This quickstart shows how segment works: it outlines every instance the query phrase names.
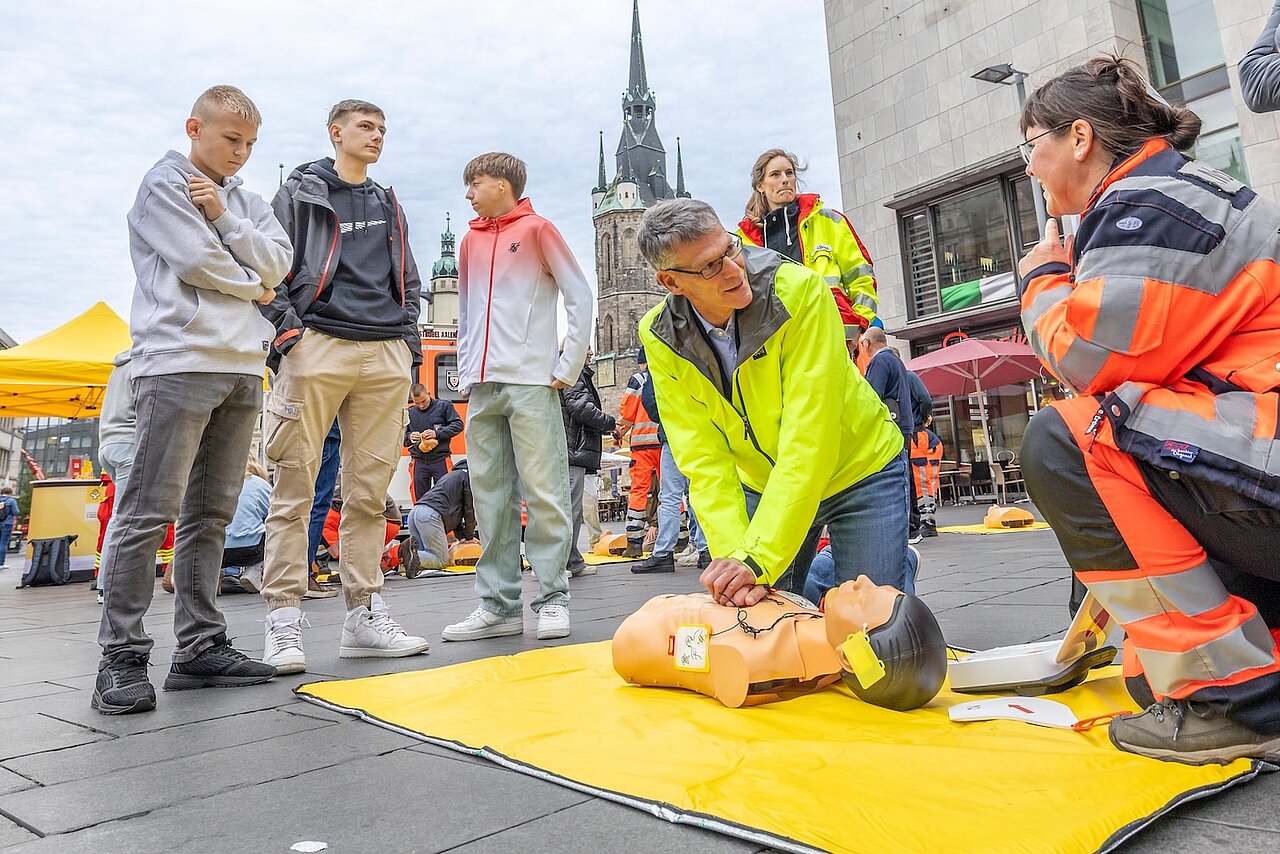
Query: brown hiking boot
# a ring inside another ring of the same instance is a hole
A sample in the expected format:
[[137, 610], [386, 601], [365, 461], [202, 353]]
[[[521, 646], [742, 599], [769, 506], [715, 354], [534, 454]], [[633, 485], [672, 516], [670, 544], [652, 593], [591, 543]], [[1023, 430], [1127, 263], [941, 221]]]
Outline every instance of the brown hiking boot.
[[622, 557], [631, 558], [639, 558], [643, 556], [643, 550], [641, 542], [629, 540], [624, 550], [621, 554]]
[[338, 596], [338, 591], [325, 587], [319, 583], [315, 576], [309, 574], [308, 579], [308, 588], [302, 597], [306, 599], [315, 599], [332, 598]]
[[172, 562], [164, 564], [161, 585], [163, 590], [167, 593], [171, 594], [175, 593], [172, 578]]
[[1239, 758], [1274, 758], [1280, 755], [1280, 735], [1263, 735], [1227, 718], [1208, 704], [1191, 701], [1167, 699], [1149, 706], [1143, 713], [1116, 718], [1109, 724], [1109, 738], [1118, 749], [1152, 758], [1194, 765], [1225, 764]]

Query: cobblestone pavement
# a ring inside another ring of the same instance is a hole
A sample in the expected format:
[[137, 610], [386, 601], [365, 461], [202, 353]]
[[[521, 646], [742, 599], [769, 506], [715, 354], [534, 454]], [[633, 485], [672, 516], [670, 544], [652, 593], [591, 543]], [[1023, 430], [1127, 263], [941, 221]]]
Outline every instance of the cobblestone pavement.
[[[156, 712], [122, 717], [101, 716], [88, 706], [99, 653], [96, 641], [99, 610], [86, 585], [16, 590], [21, 564], [14, 559], [0, 574], [0, 848], [17, 852], [287, 852], [297, 841], [327, 841], [330, 852], [532, 851], [759, 851], [758, 846], [670, 824], [641, 813], [394, 734], [296, 700], [290, 690], [301, 682], [423, 668], [535, 648], [530, 615], [524, 636], [460, 644], [434, 642], [429, 656], [397, 660], [340, 660], [337, 654], [343, 616], [341, 598], [307, 603], [309, 673], [243, 689], [160, 693]], [[978, 648], [1050, 638], [1066, 629], [1067, 565], [1050, 531], [980, 537], [952, 534], [924, 541], [920, 589], [953, 645]], [[1179, 810], [1130, 842], [1125, 851], [1280, 850], [1279, 773]], [[572, 580], [573, 636], [559, 643], [607, 640], [622, 619], [653, 594], [695, 590], [697, 572], [684, 566], [673, 576], [634, 576], [621, 567], [604, 567], [598, 575]], [[388, 605], [409, 631], [436, 639], [444, 626], [465, 616], [475, 604], [470, 578], [392, 579], [385, 585]], [[228, 596], [221, 598], [237, 647], [254, 656], [261, 654], [263, 608], [257, 596]], [[158, 587], [147, 626], [157, 639], [151, 679], [159, 684], [174, 643], [170, 625], [174, 600]], [[984, 508], [943, 509], [943, 525], [977, 522]]]

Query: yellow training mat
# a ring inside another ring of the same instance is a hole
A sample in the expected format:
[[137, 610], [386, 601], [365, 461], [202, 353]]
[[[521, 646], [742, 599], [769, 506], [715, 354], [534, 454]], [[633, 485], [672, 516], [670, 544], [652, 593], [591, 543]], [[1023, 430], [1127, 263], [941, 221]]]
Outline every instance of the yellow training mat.
[[[1156, 761], [1120, 752], [1109, 744], [1104, 726], [1083, 734], [1007, 721], [954, 724], [947, 717], [948, 706], [975, 699], [945, 691], [926, 708], [902, 714], [861, 703], [842, 686], [780, 703], [733, 710], [695, 692], [628, 686], [612, 670], [610, 644], [604, 642], [531, 651], [435, 669], [352, 680], [310, 683], [295, 690], [305, 698], [417, 737], [652, 813], [670, 821], [691, 824], [790, 851], [1086, 852], [1113, 848], [1173, 805], [1252, 778], [1260, 769], [1248, 761], [1198, 767]], [[1107, 675], [1055, 696], [1083, 718], [1132, 707], [1115, 667]]]
[[962, 525], [942, 527], [937, 528], [938, 533], [985, 534], [1020, 533], [1030, 531], [1044, 530], [1050, 527], [1047, 523], [1037, 521], [1028, 526], [1013, 528], [989, 528], [981, 523], [969, 525]]
[[432, 569], [422, 569], [414, 578], [433, 577], [443, 577], [461, 575], [475, 574], [476, 569], [474, 565], [457, 565], [451, 564], [440, 568]]

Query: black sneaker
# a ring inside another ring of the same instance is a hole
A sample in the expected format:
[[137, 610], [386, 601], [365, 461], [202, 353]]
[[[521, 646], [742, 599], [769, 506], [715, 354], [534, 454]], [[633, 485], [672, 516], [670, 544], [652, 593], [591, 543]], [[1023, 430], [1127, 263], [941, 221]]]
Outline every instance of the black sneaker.
[[412, 536], [400, 541], [398, 548], [400, 565], [406, 578], [413, 579], [419, 575], [422, 568], [418, 552], [414, 546]]
[[703, 550], [698, 553], [697, 566], [699, 570], [704, 570], [709, 567], [712, 559], [709, 550]]
[[675, 573], [675, 561], [674, 554], [661, 555], [652, 555], [647, 559], [631, 567], [631, 572], [639, 574], [652, 573]]
[[174, 662], [163, 686], [165, 690], [182, 690], [212, 687], [232, 687], [258, 684], [268, 681], [277, 674], [274, 667], [253, 660], [231, 647], [224, 636], [219, 636], [213, 645], [202, 652], [195, 658], [186, 662]]
[[156, 691], [148, 680], [146, 672], [148, 656], [127, 652], [112, 659], [104, 658], [101, 662], [90, 705], [102, 714], [113, 715], [131, 714], [156, 709]]

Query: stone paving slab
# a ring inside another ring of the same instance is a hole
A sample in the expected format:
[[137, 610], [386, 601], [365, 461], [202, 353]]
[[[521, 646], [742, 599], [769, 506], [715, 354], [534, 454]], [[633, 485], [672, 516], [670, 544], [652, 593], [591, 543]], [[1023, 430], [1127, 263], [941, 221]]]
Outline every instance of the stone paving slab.
[[[0, 846], [7, 851], [78, 852], [285, 851], [306, 838], [327, 841], [331, 851], [644, 851], [756, 851], [755, 846], [660, 821], [648, 815], [496, 767], [481, 760], [403, 737], [296, 699], [291, 690], [302, 682], [431, 668], [545, 646], [533, 637], [535, 618], [525, 609], [525, 635], [470, 643], [444, 643], [438, 632], [474, 608], [473, 578], [389, 579], [384, 590], [388, 604], [409, 630], [433, 640], [429, 655], [397, 660], [344, 660], [336, 657], [344, 611], [341, 599], [304, 602], [311, 628], [305, 632], [310, 673], [237, 690], [161, 692], [156, 712], [126, 717], [102, 717], [87, 705], [96, 673], [98, 608], [85, 585], [15, 591], [0, 572], [0, 756], [0, 811]], [[1050, 532], [985, 536], [945, 535], [923, 541], [920, 589], [953, 644], [979, 648], [1057, 637], [1067, 626], [1068, 568]], [[1280, 773], [1176, 811], [1125, 845], [1124, 852], [1280, 850]], [[655, 594], [698, 590], [696, 568], [681, 566], [675, 574], [635, 576], [623, 564], [571, 581], [573, 636], [562, 643], [608, 640], [622, 618]], [[261, 653], [264, 614], [259, 596], [221, 598], [236, 645], [251, 655]], [[171, 629], [173, 599], [158, 588], [146, 625], [157, 641], [150, 676], [161, 683], [174, 642]], [[981, 520], [985, 506], [943, 509], [941, 524], [970, 524]], [[533, 580], [525, 578], [527, 601], [534, 593]], [[22, 747], [9, 748], [17, 731]]]

